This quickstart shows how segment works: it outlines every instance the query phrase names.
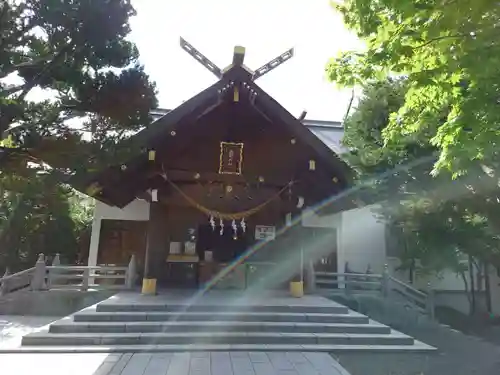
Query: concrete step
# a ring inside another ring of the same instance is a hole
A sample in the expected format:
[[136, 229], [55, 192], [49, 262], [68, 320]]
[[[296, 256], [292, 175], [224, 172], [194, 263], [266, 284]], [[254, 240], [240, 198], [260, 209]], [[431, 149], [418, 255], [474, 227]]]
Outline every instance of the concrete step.
[[110, 345], [76, 346], [43, 346], [31, 345], [16, 347], [4, 348], [0, 347], [0, 354], [25, 353], [107, 353], [174, 352], [212, 351], [249, 351], [253, 352], [266, 351], [292, 352], [296, 351], [301, 352], [320, 352], [339, 353], [343, 352], [366, 353], [377, 353], [434, 352], [436, 348], [415, 340], [414, 345], [322, 345], [272, 344], [268, 345], [254, 344], [199, 344], [177, 345], [122, 345], [114, 346]]
[[266, 322], [295, 322], [339, 323], [365, 324], [369, 322], [369, 318], [363, 315], [351, 312], [346, 314], [306, 313], [308, 314], [295, 313], [248, 312], [142, 312], [103, 312], [87, 311], [85, 312], [77, 313], [73, 316], [75, 322], [99, 322], [108, 321], [123, 322], [146, 321], [243, 321]]
[[335, 304], [316, 296], [295, 300], [268, 299], [251, 301], [247, 300], [242, 304], [230, 304], [225, 297], [218, 304], [216, 296], [190, 304], [191, 299], [152, 297], [146, 297], [129, 293], [82, 310], [22, 338], [21, 346], [8, 348], [0, 344], [0, 353], [16, 352], [57, 353], [115, 352], [229, 350], [265, 351], [272, 350], [297, 351], [416, 351], [433, 349], [405, 335], [395, 331], [341, 305]]
[[307, 333], [282, 333], [260, 332], [209, 332], [169, 333], [145, 333], [141, 334], [133, 333], [85, 333], [63, 334], [39, 332], [29, 334], [23, 337], [22, 346], [34, 345], [39, 346], [47, 345], [52, 346], [62, 346], [66, 345], [73, 346], [111, 345], [115, 346], [122, 345], [175, 345], [198, 344], [258, 344], [262, 345], [283, 344], [312, 345], [413, 345], [414, 341], [412, 337], [395, 332], [388, 334], [352, 334], [330, 333], [319, 334]]
[[225, 304], [221, 305], [213, 304], [182, 304], [148, 303], [102, 303], [97, 306], [96, 311], [101, 312], [217, 312], [221, 311], [228, 312], [236, 312], [247, 311], [252, 312], [295, 313], [317, 313], [344, 314], [348, 314], [348, 308], [340, 305], [328, 306], [306, 305], [255, 305], [233, 304]]
[[224, 332], [243, 331], [248, 332], [319, 333], [354, 333], [377, 334], [386, 334], [390, 333], [390, 328], [384, 325], [372, 323], [364, 324], [332, 323], [322, 323], [300, 322], [296, 323], [282, 322], [235, 322], [213, 321], [191, 321], [147, 322], [64, 322], [52, 324], [49, 329], [49, 333], [116, 333], [183, 332]]

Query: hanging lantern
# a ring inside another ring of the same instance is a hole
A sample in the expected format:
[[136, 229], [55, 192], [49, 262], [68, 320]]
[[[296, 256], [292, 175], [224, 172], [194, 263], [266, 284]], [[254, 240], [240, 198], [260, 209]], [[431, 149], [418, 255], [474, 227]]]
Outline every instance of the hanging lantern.
[[211, 226], [213, 231], [215, 231], [216, 225], [215, 221], [213, 216], [211, 214], [209, 222]]
[[224, 224], [222, 219], [220, 219], [220, 235], [222, 236], [224, 233]]
[[243, 233], [247, 232], [246, 231], [246, 223], [244, 218], [243, 217], [240, 223], [241, 228]]

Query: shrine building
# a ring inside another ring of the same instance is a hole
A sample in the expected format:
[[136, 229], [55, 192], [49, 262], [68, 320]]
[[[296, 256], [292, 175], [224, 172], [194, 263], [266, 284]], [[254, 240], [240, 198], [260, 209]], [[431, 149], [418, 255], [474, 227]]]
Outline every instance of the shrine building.
[[181, 38], [181, 46], [218, 77], [217, 82], [171, 111], [156, 112], [157, 119], [149, 126], [132, 137], [144, 152], [119, 165], [111, 166], [91, 178], [82, 190], [97, 200], [88, 259], [88, 265], [105, 264], [126, 265], [132, 255], [136, 257], [140, 279], [145, 293], [154, 292], [157, 287], [179, 287], [200, 288], [212, 283], [215, 288], [248, 288], [259, 282], [272, 287], [281, 287], [292, 278], [301, 277], [312, 267], [329, 267], [334, 272], [343, 271], [350, 252], [361, 255], [360, 248], [374, 241], [373, 237], [363, 239], [363, 227], [352, 237], [353, 224], [375, 225], [374, 217], [345, 215], [359, 210], [348, 194], [352, 181], [352, 171], [320, 137], [336, 127], [330, 125], [307, 126], [305, 119], [295, 117], [256, 84], [256, 79], [287, 60], [294, 54], [291, 49], [254, 72], [244, 65], [244, 47], [235, 47], [232, 64], [221, 70]]

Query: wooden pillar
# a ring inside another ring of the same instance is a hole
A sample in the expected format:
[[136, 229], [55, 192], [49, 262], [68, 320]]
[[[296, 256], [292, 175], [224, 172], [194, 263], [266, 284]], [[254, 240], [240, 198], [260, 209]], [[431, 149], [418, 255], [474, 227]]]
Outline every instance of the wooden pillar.
[[296, 268], [296, 273], [294, 277], [290, 283], [290, 292], [292, 296], [300, 298], [304, 295], [304, 275], [303, 270], [304, 256], [303, 252], [304, 240], [303, 238], [304, 232], [302, 229], [302, 219], [300, 211], [295, 210], [292, 213], [292, 222], [296, 224], [292, 229], [292, 239], [296, 246], [297, 245], [300, 252], [299, 255], [299, 261]]
[[165, 236], [163, 212], [162, 208], [158, 202], [150, 202], [150, 208], [149, 219], [147, 229], [146, 248], [144, 262], [144, 273], [142, 287], [142, 294], [153, 295], [157, 293], [157, 281], [164, 259], [161, 259], [163, 251], [166, 245], [165, 240]]

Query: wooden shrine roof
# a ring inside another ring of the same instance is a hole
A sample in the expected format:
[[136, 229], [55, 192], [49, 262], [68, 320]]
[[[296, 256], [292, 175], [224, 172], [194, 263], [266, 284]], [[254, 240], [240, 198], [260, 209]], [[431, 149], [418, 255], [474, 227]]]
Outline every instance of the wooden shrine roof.
[[238, 89], [239, 101], [250, 105], [271, 123], [280, 123], [288, 130], [293, 137], [313, 150], [318, 161], [329, 170], [332, 176], [338, 176], [338, 186], [343, 190], [351, 186], [354, 171], [334, 152], [298, 119], [291, 114], [275, 100], [252, 81], [252, 75], [244, 66], [236, 65], [227, 70], [223, 75], [220, 80], [174, 109], [166, 112], [163, 116], [125, 142], [132, 142], [140, 147], [140, 153], [132, 158], [125, 166], [111, 166], [107, 169], [86, 177], [73, 185], [78, 189], [107, 204], [122, 207], [135, 199], [135, 195], [120, 195], [120, 187], [124, 180], [137, 178], [134, 172], [141, 171], [148, 160], [148, 150], [156, 150], [168, 147], [170, 136], [173, 132], [180, 131], [182, 127], [195, 122], [222, 104], [232, 101], [235, 87]]

